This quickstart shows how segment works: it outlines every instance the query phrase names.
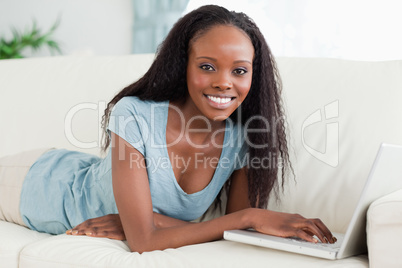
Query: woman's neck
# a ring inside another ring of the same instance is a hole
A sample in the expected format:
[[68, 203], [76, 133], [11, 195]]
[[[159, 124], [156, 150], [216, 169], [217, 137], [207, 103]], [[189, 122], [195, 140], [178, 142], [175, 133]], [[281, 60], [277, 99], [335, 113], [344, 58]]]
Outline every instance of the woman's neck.
[[184, 129], [188, 135], [202, 137], [204, 136], [206, 138], [212, 135], [213, 132], [222, 129], [225, 125], [225, 121], [216, 121], [209, 119], [199, 111], [199, 109], [195, 106], [193, 102], [188, 100], [188, 98], [185, 100], [171, 101], [169, 104], [169, 115], [173, 115], [170, 122], [173, 125], [169, 126], [178, 129]]

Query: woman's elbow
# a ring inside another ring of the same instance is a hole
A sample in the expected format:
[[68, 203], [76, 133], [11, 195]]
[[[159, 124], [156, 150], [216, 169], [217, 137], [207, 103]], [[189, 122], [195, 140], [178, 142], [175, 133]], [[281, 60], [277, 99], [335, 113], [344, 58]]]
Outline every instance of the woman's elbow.
[[157, 250], [162, 250], [166, 248], [163, 248], [150, 245], [137, 245], [133, 246], [129, 246], [130, 251], [133, 253], [135, 252], [141, 254], [145, 252], [149, 252]]
[[131, 244], [133, 243], [128, 243], [129, 248], [132, 253], [136, 252], [137, 253], [142, 254], [142, 253], [151, 251], [156, 250], [146, 245], [140, 245], [139, 243]]
[[138, 237], [128, 238], [127, 239], [128, 245], [131, 252], [136, 252], [141, 254], [144, 252], [148, 252], [156, 250], [160, 250], [165, 249], [158, 246], [157, 240], [154, 234], [149, 234], [147, 235], [142, 235]]

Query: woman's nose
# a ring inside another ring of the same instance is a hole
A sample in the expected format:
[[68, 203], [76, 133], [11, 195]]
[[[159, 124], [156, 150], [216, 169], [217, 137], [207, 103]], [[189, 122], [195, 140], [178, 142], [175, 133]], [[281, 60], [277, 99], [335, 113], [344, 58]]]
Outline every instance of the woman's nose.
[[212, 87], [217, 89], [224, 90], [231, 89], [233, 86], [233, 84], [230, 78], [230, 75], [221, 73], [222, 74], [217, 74], [212, 84]]

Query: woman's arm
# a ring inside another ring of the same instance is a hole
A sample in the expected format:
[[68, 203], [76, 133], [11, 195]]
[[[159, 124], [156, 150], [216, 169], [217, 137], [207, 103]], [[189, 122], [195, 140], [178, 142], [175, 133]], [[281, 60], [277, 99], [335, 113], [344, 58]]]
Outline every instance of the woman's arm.
[[[89, 219], [85, 221], [71, 229], [66, 231], [66, 234], [71, 235], [83, 235], [95, 237], [104, 237], [117, 240], [126, 240], [125, 234], [122, 226], [119, 214], [108, 214], [100, 217]], [[191, 224], [191, 222], [184, 221], [166, 216], [155, 212], [153, 213], [154, 219], [154, 223], [157, 228], [166, 228], [183, 225]]]
[[192, 224], [192, 222], [185, 221], [174, 218], [167, 216], [154, 212], [154, 223], [157, 228], [168, 228], [172, 227], [181, 226], [189, 224]]
[[[154, 222], [151, 197], [146, 167], [140, 166], [130, 162], [131, 159], [143, 160], [143, 156], [134, 148], [124, 140], [117, 135], [112, 133], [112, 166], [113, 187], [116, 203], [126, 238], [132, 251], [142, 252], [152, 250], [169, 248], [215, 240], [221, 238], [224, 230], [229, 229], [238, 229], [247, 228], [246, 224], [242, 222], [243, 219], [238, 215], [232, 215], [228, 218], [220, 219], [203, 223], [183, 225], [165, 228], [159, 228]], [[242, 215], [246, 213], [241, 212]]]
[[233, 172], [230, 178], [230, 187], [228, 193], [226, 209], [226, 214], [230, 214], [230, 213], [251, 207], [248, 196], [248, 186], [247, 171], [247, 167], [243, 167], [242, 169], [236, 170]]
[[140, 252], [177, 247], [221, 239], [225, 230], [253, 228], [264, 233], [280, 236], [298, 236], [308, 241], [315, 242], [311, 234], [316, 235], [320, 240], [332, 242], [332, 233], [318, 220], [309, 220], [297, 215], [274, 212], [266, 210], [249, 208], [240, 210], [206, 222], [188, 224], [165, 228], [159, 228], [154, 222], [151, 196], [146, 168], [131, 164], [130, 159], [140, 159], [144, 158], [137, 150], [117, 135], [112, 133], [112, 171], [114, 195], [122, 224], [129, 246], [132, 251]]
[[[73, 235], [85, 235], [95, 237], [105, 237], [118, 240], [126, 240], [119, 214], [110, 214], [103, 216], [87, 220], [71, 229], [71, 230], [66, 231], [66, 234]], [[251, 208], [248, 199], [248, 189], [246, 171], [246, 167], [243, 168], [232, 173], [230, 180], [231, 180], [230, 188], [228, 194], [228, 200], [226, 210], [226, 214], [241, 210], [247, 208]], [[190, 224], [193, 222], [184, 221], [153, 212], [154, 219], [154, 223], [157, 228], [166, 228]]]

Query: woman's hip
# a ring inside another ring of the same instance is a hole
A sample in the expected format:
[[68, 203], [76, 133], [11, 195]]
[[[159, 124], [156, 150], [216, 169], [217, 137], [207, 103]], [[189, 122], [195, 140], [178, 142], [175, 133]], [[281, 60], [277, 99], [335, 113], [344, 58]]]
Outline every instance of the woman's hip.
[[4, 157], [0, 157], [0, 220], [11, 222], [26, 226], [22, 220], [19, 207], [22, 186], [25, 178], [30, 168], [41, 155], [54, 148], [42, 148], [38, 149], [35, 149]]

